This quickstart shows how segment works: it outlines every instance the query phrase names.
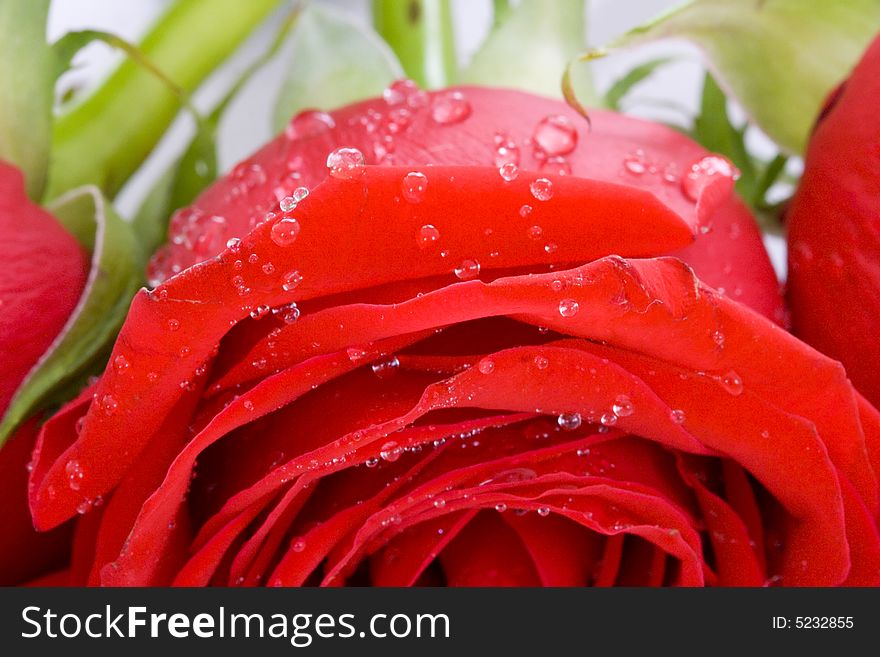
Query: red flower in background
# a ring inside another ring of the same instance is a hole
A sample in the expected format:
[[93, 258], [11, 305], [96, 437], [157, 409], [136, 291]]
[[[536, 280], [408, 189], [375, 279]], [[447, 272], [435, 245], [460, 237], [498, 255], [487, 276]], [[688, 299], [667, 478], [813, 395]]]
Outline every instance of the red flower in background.
[[875, 39], [847, 82], [833, 95], [810, 140], [803, 177], [787, 214], [789, 249], [788, 298], [790, 302], [795, 333], [813, 346], [843, 363], [856, 386], [875, 404], [880, 403], [880, 352], [877, 348], [877, 319], [880, 315], [880, 124], [874, 111], [880, 94], [880, 39]]
[[327, 114], [311, 112], [295, 117], [288, 130], [173, 218], [170, 239], [150, 268], [158, 286], [137, 296], [102, 379], [45, 424], [35, 454], [29, 497], [35, 523], [46, 530], [78, 516], [68, 580], [74, 584], [379, 584], [530, 585], [877, 584], [880, 580], [880, 542], [876, 527], [880, 417], [851, 387], [841, 366], [789, 336], [772, 321], [782, 314], [776, 281], [752, 219], [733, 195], [729, 165], [664, 126], [596, 111], [592, 129], [561, 103], [519, 93], [471, 88], [429, 94], [399, 83], [382, 98]]
[[[20, 170], [0, 161], [0, 230], [6, 255], [4, 274], [0, 279], [0, 351], [3, 375], [0, 379], [0, 418], [24, 379], [58, 335], [74, 308], [84, 287], [88, 270], [88, 255], [51, 215], [28, 200]], [[4, 523], [4, 530], [0, 536], [0, 583], [13, 582], [35, 576], [47, 567], [58, 563], [60, 554], [67, 549], [58, 533], [40, 536], [33, 531], [26, 504], [26, 469], [36, 435], [36, 426], [33, 422], [18, 431], [0, 452], [0, 515]]]

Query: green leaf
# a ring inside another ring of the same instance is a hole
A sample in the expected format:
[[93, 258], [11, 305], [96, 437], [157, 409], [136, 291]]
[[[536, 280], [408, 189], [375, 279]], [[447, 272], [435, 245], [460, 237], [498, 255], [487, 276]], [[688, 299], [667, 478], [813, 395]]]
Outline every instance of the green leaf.
[[458, 71], [455, 46], [455, 34], [450, 0], [372, 0], [373, 25], [382, 39], [391, 47], [402, 65], [406, 75], [423, 88], [438, 88], [448, 86], [456, 81]]
[[735, 96], [753, 121], [783, 149], [794, 154], [802, 154], [813, 123], [828, 93], [845, 78], [870, 40], [880, 29], [880, 0], [689, 0], [678, 7], [623, 35], [610, 44], [609, 48], [633, 46], [664, 38], [686, 38], [703, 50], [721, 85]]
[[621, 102], [628, 94], [632, 89], [652, 75], [656, 69], [674, 60], [672, 57], [665, 57], [651, 60], [637, 66], [630, 70], [622, 77], [615, 82], [611, 86], [604, 96], [604, 106], [610, 109], [617, 111], [621, 110]]
[[142, 283], [144, 257], [130, 225], [118, 216], [96, 187], [90, 186], [66, 194], [48, 208], [82, 244], [93, 253], [90, 273], [80, 301], [62, 331], [16, 392], [0, 425], [0, 443], [4, 440], [18, 424], [39, 408], [56, 401], [56, 392], [70, 386], [90, 372], [92, 367], [111, 346], [126, 315], [131, 299]]
[[[509, 9], [506, 17], [494, 28], [462, 74], [461, 79], [466, 83], [516, 88], [554, 97], [562, 97], [561, 81], [569, 63], [585, 46], [585, 0], [522, 0], [519, 5]], [[593, 86], [589, 67], [581, 66], [572, 72], [571, 83], [578, 98], [589, 106], [598, 102]]]
[[331, 109], [380, 94], [389, 83], [404, 76], [404, 72], [393, 52], [375, 33], [355, 22], [344, 13], [311, 3], [302, 11], [292, 36], [292, 50], [286, 76], [281, 87], [274, 111], [273, 128], [280, 131], [295, 113], [307, 108]]
[[[136, 50], [142, 55], [139, 61], [128, 57], [95, 92], [56, 119], [53, 133], [49, 183], [45, 198], [52, 199], [72, 189], [88, 184], [96, 184], [108, 198], [114, 196], [150, 153], [180, 109], [180, 93], [169, 92], [168, 80], [183, 94], [191, 93], [220, 63], [224, 61], [282, 1], [275, 0], [177, 0], [150, 31]], [[157, 70], [163, 72], [164, 79], [155, 75]]]
[[738, 129], [732, 124], [727, 111], [727, 98], [710, 73], [705, 75], [700, 114], [695, 120], [693, 138], [708, 150], [727, 156], [740, 171], [740, 176], [736, 188], [743, 199], [750, 200], [753, 196], [756, 183], [756, 163], [747, 150], [745, 144], [745, 126]]
[[46, 180], [50, 152], [55, 75], [53, 56], [45, 37], [49, 0], [1, 0], [0, 5], [0, 158], [16, 165], [23, 171], [29, 196], [36, 201], [41, 197]]

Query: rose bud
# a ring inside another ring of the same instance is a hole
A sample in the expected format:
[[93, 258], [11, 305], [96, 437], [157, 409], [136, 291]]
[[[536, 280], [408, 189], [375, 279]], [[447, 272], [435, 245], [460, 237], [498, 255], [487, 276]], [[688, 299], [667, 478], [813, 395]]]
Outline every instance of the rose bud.
[[[19, 386], [59, 334], [78, 301], [88, 273], [88, 255], [50, 214], [28, 200], [21, 171], [5, 162], [0, 162], [0, 232], [7, 255], [6, 270], [0, 281], [0, 353], [2, 357], [2, 376], [0, 380], [0, 417], [2, 417]], [[49, 565], [58, 563], [59, 551], [65, 551], [63, 538], [57, 533], [41, 536], [34, 532], [26, 505], [26, 469], [36, 437], [36, 426], [33, 422], [23, 427], [0, 448], [0, 514], [6, 526], [0, 537], [0, 583], [12, 583], [37, 575]]]
[[393, 85], [382, 98], [325, 113], [304, 112], [277, 138], [174, 217], [167, 243], [149, 269], [156, 288], [137, 294], [102, 379], [43, 426], [30, 479], [30, 504], [36, 526], [47, 530], [80, 514], [67, 578], [71, 584], [116, 585], [762, 585], [879, 584], [880, 550], [876, 526], [879, 417], [852, 389], [841, 366], [780, 329], [778, 285], [749, 212], [732, 195], [734, 169], [667, 127], [597, 110], [588, 123], [561, 103], [511, 91], [462, 88], [427, 94], [404, 82]]
[[811, 345], [843, 363], [857, 388], [875, 404], [880, 403], [880, 350], [877, 345], [876, 328], [880, 315], [880, 226], [880, 124], [874, 108], [880, 95], [880, 39], [876, 39], [866, 52], [847, 82], [832, 95], [816, 126], [809, 143], [803, 176], [787, 213], [789, 253], [788, 297], [795, 333]]

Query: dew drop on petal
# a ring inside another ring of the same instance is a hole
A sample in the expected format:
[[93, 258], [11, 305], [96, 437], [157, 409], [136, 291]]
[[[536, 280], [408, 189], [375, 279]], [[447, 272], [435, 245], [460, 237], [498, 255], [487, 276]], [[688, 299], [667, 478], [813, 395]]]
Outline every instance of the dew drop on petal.
[[354, 148], [338, 148], [330, 153], [327, 158], [326, 165], [330, 176], [337, 179], [349, 181], [359, 179], [365, 172], [365, 162], [363, 154], [358, 150]]
[[684, 411], [679, 409], [674, 409], [670, 411], [670, 419], [675, 423], [680, 425], [684, 423], [686, 418]]
[[300, 224], [294, 217], [285, 217], [273, 225], [270, 231], [270, 235], [273, 242], [280, 247], [286, 247], [292, 245], [295, 241], [300, 231]]
[[392, 376], [399, 368], [400, 362], [397, 356], [394, 355], [375, 362], [371, 366], [372, 371], [378, 378], [383, 379]]
[[409, 203], [420, 203], [424, 198], [428, 183], [427, 177], [422, 172], [409, 172], [403, 178], [401, 184], [401, 188], [403, 196]]
[[431, 105], [431, 117], [437, 124], [446, 125], [458, 123], [466, 119], [471, 113], [472, 109], [470, 103], [462, 92], [458, 91], [449, 91], [436, 94], [433, 99]]
[[180, 327], [180, 322], [176, 319], [168, 319], [167, 322], [168, 329], [171, 331], [177, 331]]
[[425, 249], [435, 244], [439, 240], [440, 234], [438, 229], [434, 226], [430, 224], [422, 225], [418, 232], [417, 240], [418, 248]]
[[549, 201], [552, 197], [554, 192], [552, 183], [549, 179], [543, 178], [539, 178], [530, 183], [530, 189], [533, 197], [540, 201]]
[[569, 318], [574, 316], [578, 313], [579, 307], [578, 302], [572, 299], [564, 299], [559, 302], [558, 307], [559, 312], [562, 317]]
[[562, 115], [549, 115], [541, 119], [535, 127], [532, 137], [533, 143], [549, 156], [555, 156], [564, 155], [574, 150], [577, 144], [578, 134], [576, 128], [568, 118]]
[[681, 188], [684, 195], [691, 201], [697, 201], [702, 191], [712, 180], [720, 178], [727, 178], [735, 182], [739, 177], [739, 172], [731, 162], [722, 156], [718, 155], [709, 155], [692, 164], [681, 178]]
[[634, 412], [634, 404], [628, 395], [618, 395], [615, 399], [612, 405], [612, 410], [617, 417], [626, 417], [631, 416]]
[[537, 514], [542, 517], [547, 517], [550, 513], [550, 508], [545, 506], [544, 506], [537, 508]]
[[119, 374], [123, 373], [129, 369], [130, 365], [129, 361], [127, 360], [125, 356], [120, 354], [115, 357], [113, 361], [115, 371]]
[[469, 259], [463, 261], [459, 266], [454, 269], [455, 276], [461, 280], [470, 280], [479, 277], [481, 267], [479, 262], [475, 260]]
[[627, 155], [623, 161], [623, 168], [629, 173], [636, 176], [640, 176], [646, 172], [648, 168], [644, 152], [640, 150], [636, 150], [636, 151]]
[[546, 369], [549, 365], [549, 359], [543, 356], [537, 355], [534, 359], [534, 364], [537, 369], [542, 370]]
[[306, 541], [301, 537], [293, 540], [291, 544], [291, 549], [293, 552], [300, 553], [304, 551], [306, 547]]
[[402, 450], [396, 441], [389, 441], [382, 445], [380, 452], [380, 457], [387, 462], [393, 462], [398, 460], [402, 452]]
[[612, 412], [603, 413], [600, 418], [600, 424], [606, 427], [616, 425], [618, 418], [618, 416]]
[[332, 116], [325, 112], [313, 110], [305, 110], [294, 116], [286, 128], [285, 133], [289, 139], [303, 138], [316, 136], [326, 132], [335, 127], [335, 122]]
[[519, 171], [518, 166], [513, 163], [504, 163], [499, 168], [499, 173], [502, 179], [507, 182], [511, 182], [517, 178]]
[[535, 225], [530, 227], [527, 231], [527, 235], [530, 239], [535, 240], [539, 240], [543, 234], [543, 230], [539, 225]]
[[77, 459], [69, 459], [65, 465], [65, 470], [68, 480], [68, 484], [71, 489], [75, 491], [79, 490], [84, 477], [84, 472], [82, 467]]
[[105, 394], [101, 401], [101, 405], [106, 415], [112, 415], [116, 411], [118, 407], [118, 403], [114, 397], [109, 394]]
[[490, 358], [484, 358], [479, 361], [478, 365], [478, 369], [480, 373], [485, 374], [490, 374], [494, 371], [495, 367], [494, 361]]
[[506, 503], [500, 502], [495, 505], [495, 510], [500, 513], [502, 513], [506, 511], [508, 507]]
[[375, 467], [377, 466], [379, 462], [379, 458], [377, 457], [370, 457], [366, 459], [364, 463], [366, 467], [371, 468]]
[[557, 423], [560, 428], [567, 431], [573, 431], [581, 426], [582, 420], [580, 413], [575, 412], [573, 413], [566, 413], [560, 414], [557, 418]]
[[293, 270], [286, 273], [282, 278], [282, 289], [285, 291], [290, 291], [297, 287], [302, 282], [303, 278], [299, 271]]
[[525, 204], [520, 207], [519, 212], [520, 217], [525, 218], [529, 217], [533, 210], [532, 206], [528, 205], [529, 204]]
[[735, 371], [730, 370], [720, 378], [720, 382], [723, 388], [730, 394], [734, 396], [739, 396], [744, 391], [744, 386], [741, 378]]

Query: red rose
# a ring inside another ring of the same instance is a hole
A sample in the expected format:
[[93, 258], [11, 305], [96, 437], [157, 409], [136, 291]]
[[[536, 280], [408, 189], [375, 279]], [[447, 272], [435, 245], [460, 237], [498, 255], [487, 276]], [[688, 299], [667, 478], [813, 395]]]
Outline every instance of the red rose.
[[733, 196], [730, 166], [666, 127], [603, 112], [592, 115], [592, 127], [560, 103], [519, 93], [468, 88], [430, 94], [398, 83], [382, 98], [327, 114], [308, 113], [173, 220], [169, 243], [152, 263], [153, 278], [182, 273], [136, 296], [103, 378], [44, 425], [35, 454], [29, 497], [35, 523], [45, 530], [78, 515], [69, 582], [109, 585], [306, 584], [601, 585], [880, 584], [880, 545], [876, 524], [880, 415], [853, 391], [842, 368], [773, 324], [781, 309], [775, 279], [750, 215]]
[[846, 83], [833, 94], [810, 140], [803, 177], [787, 214], [789, 237], [789, 269], [788, 294], [795, 332], [807, 342], [844, 364], [857, 387], [875, 404], [880, 403], [880, 352], [877, 348], [876, 320], [880, 313], [880, 163], [880, 123], [874, 110], [880, 94], [880, 41], [880, 37], [870, 46]]
[[[50, 214], [28, 200], [20, 170], [0, 160], [0, 228], [6, 257], [3, 275], [0, 279], [0, 352], [2, 359], [2, 376], [0, 380], [0, 418], [19, 386], [59, 333], [73, 310], [83, 289], [88, 271], [88, 259], [83, 250]], [[0, 535], [0, 583], [11, 583], [37, 575], [48, 566], [58, 562], [58, 552], [67, 549], [58, 532], [41, 537], [33, 531], [26, 503], [26, 468], [36, 436], [36, 425], [31, 423], [18, 431], [0, 451], [0, 515], [4, 522], [4, 530]]]

